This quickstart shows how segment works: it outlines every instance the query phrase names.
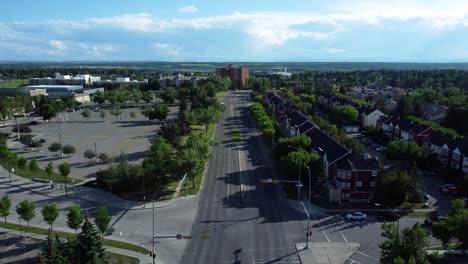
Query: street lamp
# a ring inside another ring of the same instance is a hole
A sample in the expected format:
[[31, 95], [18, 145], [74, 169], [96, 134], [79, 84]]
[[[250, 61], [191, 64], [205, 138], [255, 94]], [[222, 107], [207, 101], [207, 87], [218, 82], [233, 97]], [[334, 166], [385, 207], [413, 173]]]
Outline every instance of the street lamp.
[[155, 256], [156, 251], [155, 248], [155, 204], [154, 200], [157, 193], [159, 193], [160, 189], [159, 188], [154, 191], [152, 199], [152, 249], [151, 253], [153, 258], [153, 264], [155, 264]]
[[396, 219], [397, 219], [397, 240], [399, 237], [399, 216], [393, 209], [388, 206], [378, 203], [373, 204], [378, 207], [383, 207], [389, 210], [394, 214]]
[[311, 191], [311, 175], [310, 168], [311, 167], [307, 166], [309, 177], [309, 187], [308, 204], [308, 214], [307, 227], [307, 231], [306, 240], [307, 238], [306, 248], [308, 248], [309, 244], [309, 238], [311, 234], [310, 225], [310, 209]]
[[14, 175], [15, 169], [13, 168], [11, 168], [11, 173], [9, 175], [10, 177], [10, 184], [11, 182], [11, 174], [12, 172]]

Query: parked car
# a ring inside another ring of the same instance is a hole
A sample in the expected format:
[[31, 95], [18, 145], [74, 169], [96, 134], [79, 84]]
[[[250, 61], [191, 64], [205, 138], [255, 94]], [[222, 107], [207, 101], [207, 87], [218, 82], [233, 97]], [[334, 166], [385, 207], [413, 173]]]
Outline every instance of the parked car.
[[441, 221], [446, 219], [446, 217], [444, 216], [438, 216], [434, 217], [431, 217], [427, 218], [424, 220], [424, 224], [431, 226], [434, 222], [436, 222]]
[[385, 147], [381, 146], [383, 147], [379, 147], [375, 149], [380, 152], [384, 151], [388, 149], [389, 148]]
[[443, 189], [442, 188], [442, 193], [445, 194], [450, 194], [455, 195], [459, 193], [459, 188], [454, 186], [450, 187], [447, 188]]
[[360, 220], [367, 219], [367, 215], [365, 213], [359, 212], [354, 212], [349, 214], [348, 214], [344, 217], [348, 220]]
[[440, 191], [443, 192], [443, 190], [448, 188], [451, 187], [456, 187], [456, 185], [454, 184], [445, 184], [440, 186]]
[[383, 211], [378, 214], [378, 218], [384, 220], [388, 220], [395, 221], [397, 220], [402, 217], [397, 213], [395, 215], [393, 212], [387, 211]]

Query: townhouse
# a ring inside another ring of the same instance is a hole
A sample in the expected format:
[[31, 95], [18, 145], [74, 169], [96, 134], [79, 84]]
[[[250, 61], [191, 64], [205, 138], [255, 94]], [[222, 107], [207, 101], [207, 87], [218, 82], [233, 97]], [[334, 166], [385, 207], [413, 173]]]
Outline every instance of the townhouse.
[[460, 171], [464, 173], [468, 173], [468, 139], [457, 137], [452, 135], [446, 134], [429, 126], [417, 123], [407, 119], [393, 116], [379, 120], [379, 123], [385, 133], [389, 136], [391, 140], [414, 140], [418, 145], [427, 147], [431, 150], [440, 162], [444, 165]]
[[273, 92], [267, 93], [265, 102], [268, 107], [277, 113], [275, 115], [277, 121], [281, 124], [285, 136], [290, 137], [304, 135], [310, 137], [311, 141], [309, 151], [320, 156], [321, 167], [326, 185], [329, 191], [329, 200], [333, 202], [350, 201], [370, 201], [373, 197], [373, 192], [377, 179], [381, 172], [380, 166], [377, 160], [367, 155], [359, 155], [353, 152], [324, 131], [319, 127], [308, 119], [306, 115], [298, 110], [291, 104], [284, 101], [280, 96]]

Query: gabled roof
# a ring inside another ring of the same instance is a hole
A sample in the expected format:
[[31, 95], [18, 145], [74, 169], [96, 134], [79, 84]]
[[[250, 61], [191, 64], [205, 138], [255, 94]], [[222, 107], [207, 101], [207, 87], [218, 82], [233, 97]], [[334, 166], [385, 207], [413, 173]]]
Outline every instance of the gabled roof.
[[449, 148], [451, 150], [458, 148], [460, 151], [464, 156], [468, 156], [468, 139], [464, 138], [456, 137], [452, 135], [446, 134], [442, 132], [438, 131], [434, 131], [428, 138], [428, 141], [434, 145], [441, 147], [446, 144]]
[[265, 97], [268, 99], [270, 99], [277, 94], [274, 92], [269, 92], [267, 93], [266, 93]]
[[351, 153], [338, 161], [336, 164], [337, 168], [343, 170], [355, 171], [372, 170], [380, 170], [380, 166], [377, 160], [373, 158], [367, 158], [367, 159], [356, 153]]
[[313, 128], [317, 126], [316, 125], [310, 121], [308, 119], [306, 122], [302, 124], [299, 128], [301, 133], [304, 133]]
[[290, 124], [294, 126], [299, 126], [305, 123], [308, 119], [302, 112], [295, 110], [297, 111], [292, 111], [286, 114], [290, 120]]
[[280, 106], [284, 104], [285, 103], [279, 96], [275, 95], [273, 96], [272, 96], [270, 100], [271, 100], [271, 102], [275, 107], [275, 108]]
[[326, 134], [320, 129], [317, 127], [307, 131], [306, 135], [310, 137], [312, 142], [311, 144], [311, 148], [316, 151], [321, 155], [323, 155], [325, 151], [328, 160], [330, 164], [334, 163], [345, 156], [351, 152], [351, 151], [346, 148], [342, 145]]

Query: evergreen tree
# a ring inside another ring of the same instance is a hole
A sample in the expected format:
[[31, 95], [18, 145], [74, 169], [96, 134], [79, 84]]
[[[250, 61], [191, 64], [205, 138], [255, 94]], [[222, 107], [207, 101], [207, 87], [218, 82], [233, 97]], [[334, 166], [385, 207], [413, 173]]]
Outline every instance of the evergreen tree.
[[62, 255], [62, 253], [60, 249], [62, 243], [58, 238], [54, 239], [51, 233], [49, 233], [49, 234], [46, 241], [45, 242], [42, 250], [42, 254], [39, 256], [38, 263], [51, 264], [58, 264], [67, 263], [67, 262]]
[[77, 246], [75, 249], [75, 255], [79, 258], [75, 259], [76, 263], [84, 263], [82, 264], [94, 263], [99, 264], [110, 263], [110, 258], [105, 252], [102, 242], [97, 231], [93, 225], [86, 216], [82, 227], [82, 231], [77, 237]]

